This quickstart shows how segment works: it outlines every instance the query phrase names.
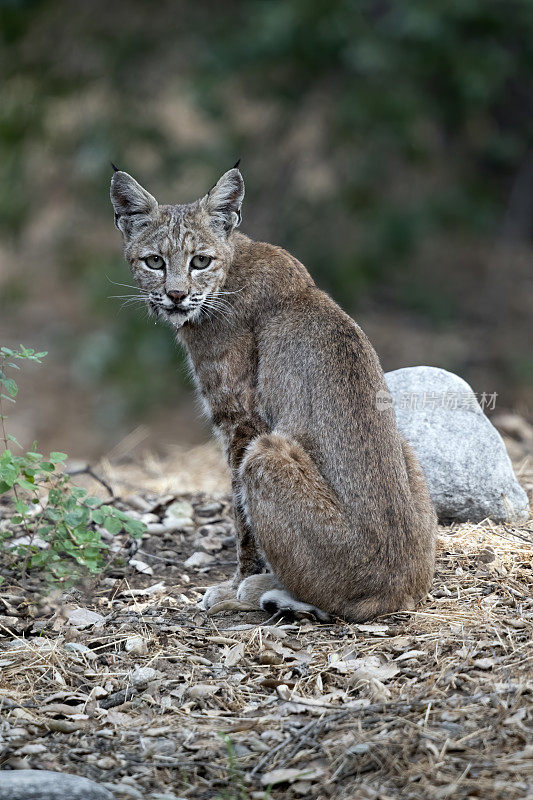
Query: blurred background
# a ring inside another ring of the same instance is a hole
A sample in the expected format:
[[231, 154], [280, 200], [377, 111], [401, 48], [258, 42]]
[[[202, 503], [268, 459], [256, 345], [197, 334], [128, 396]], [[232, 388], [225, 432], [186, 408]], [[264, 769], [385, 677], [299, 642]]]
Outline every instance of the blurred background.
[[2, 0], [0, 7], [0, 345], [23, 345], [50, 352], [43, 366], [25, 365], [19, 400], [11, 415], [11, 431], [27, 445], [36, 437], [42, 447], [67, 451], [72, 456], [92, 459], [142, 445], [158, 450], [173, 442], [194, 446], [210, 436], [197, 413], [181, 358], [168, 329], [153, 325], [139, 309], [123, 308], [110, 295], [127, 293], [111, 282], [131, 283], [109, 201], [110, 160], [131, 173], [163, 202], [187, 202], [200, 196], [240, 157], [246, 184], [242, 231], [283, 246], [304, 262], [318, 283], [348, 310], [369, 334], [386, 370], [421, 364], [439, 365], [463, 376], [477, 392], [498, 393], [496, 410], [513, 409], [530, 418], [533, 398], [533, 2], [446, 0], [213, 0], [142, 2], [138, 0]]

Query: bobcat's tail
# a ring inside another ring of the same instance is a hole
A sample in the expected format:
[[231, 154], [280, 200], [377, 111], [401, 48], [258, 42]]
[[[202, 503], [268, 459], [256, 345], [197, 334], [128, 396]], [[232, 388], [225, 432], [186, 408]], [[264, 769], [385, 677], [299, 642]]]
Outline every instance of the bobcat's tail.
[[331, 615], [310, 604], [299, 601], [295, 598], [287, 591], [283, 589], [272, 589], [262, 594], [260, 598], [260, 607], [265, 611], [272, 615], [280, 611], [302, 612], [311, 614], [317, 618], [320, 622], [327, 622], [331, 620]]

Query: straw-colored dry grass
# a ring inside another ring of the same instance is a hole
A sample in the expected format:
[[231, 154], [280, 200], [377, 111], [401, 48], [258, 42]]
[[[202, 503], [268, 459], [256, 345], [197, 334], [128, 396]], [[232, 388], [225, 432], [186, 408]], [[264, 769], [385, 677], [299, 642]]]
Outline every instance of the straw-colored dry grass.
[[[232, 573], [236, 552], [227, 542], [218, 550], [215, 540], [229, 530], [225, 474], [210, 450], [164, 462], [149, 457], [138, 465], [106, 468], [107, 476], [124, 497], [133, 487], [149, 498], [180, 492], [195, 506], [194, 529], [175, 536], [173, 557], [167, 540], [152, 534], [135, 557], [150, 563], [154, 575], [140, 575], [129, 568], [121, 575], [105, 578], [82, 593], [40, 601], [22, 597], [18, 586], [3, 586], [4, 638], [0, 654], [2, 713], [1, 731], [3, 768], [37, 767], [80, 773], [113, 787], [116, 798], [262, 798], [288, 798], [418, 798], [422, 800], [472, 798], [518, 800], [527, 796], [533, 758], [530, 729], [532, 714], [532, 627], [531, 566], [533, 523], [517, 528], [486, 523], [440, 528], [437, 571], [430, 599], [416, 611], [396, 614], [365, 625], [320, 625], [310, 620], [266, 620], [263, 614], [234, 609], [210, 617], [195, 607], [204, 587]], [[101, 627], [78, 629], [66, 620], [75, 606], [92, 609], [104, 617]], [[183, 563], [204, 541], [210, 542], [213, 561], [202, 568], [186, 568]], [[210, 519], [199, 515], [196, 508], [216, 496], [223, 508]]]

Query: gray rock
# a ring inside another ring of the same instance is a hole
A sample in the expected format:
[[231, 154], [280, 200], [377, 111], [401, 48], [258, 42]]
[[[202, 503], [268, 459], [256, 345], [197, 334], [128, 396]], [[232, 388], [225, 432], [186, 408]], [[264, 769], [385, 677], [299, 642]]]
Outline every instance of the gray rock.
[[14, 770], [0, 772], [0, 800], [113, 800], [113, 795], [105, 788], [86, 778], [71, 774], [40, 770]]
[[159, 678], [163, 677], [163, 674], [159, 671], [151, 667], [138, 667], [128, 673], [128, 677], [132, 685], [137, 686], [141, 686]]
[[529, 508], [527, 495], [517, 481], [502, 439], [481, 408], [471, 387], [461, 377], [440, 368], [423, 366], [401, 369], [386, 373], [385, 377], [390, 393], [377, 398], [378, 408], [384, 408], [393, 403], [399, 428], [416, 453], [426, 476], [431, 496], [440, 521], [469, 521], [476, 522], [489, 517], [496, 521], [523, 521], [528, 518]]

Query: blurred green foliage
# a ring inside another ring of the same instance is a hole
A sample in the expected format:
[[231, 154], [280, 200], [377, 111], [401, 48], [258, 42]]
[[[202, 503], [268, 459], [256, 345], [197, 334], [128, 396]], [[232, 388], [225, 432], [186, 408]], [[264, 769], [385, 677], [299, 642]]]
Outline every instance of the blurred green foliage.
[[[178, 187], [184, 174], [200, 192], [241, 155], [247, 186], [244, 231], [282, 243], [307, 263], [318, 281], [351, 310], [366, 299], [411, 312], [441, 325], [469, 312], [464, 298], [417, 261], [429, 241], [457, 241], [462, 248], [501, 229], [511, 185], [524, 163], [533, 138], [533, 4], [528, 0], [251, 0], [214, 3], [132, 2], [72, 4], [56, 0], [5, 0], [0, 4], [1, 68], [4, 80], [0, 110], [0, 230], [7, 239], [16, 242], [48, 197], [58, 194], [76, 206], [72, 224], [58, 236], [55, 253], [63, 281], [83, 288], [93, 328], [77, 351], [76, 378], [105, 386], [117, 416], [159, 399], [177, 359], [169, 333], [128, 310], [120, 314], [107, 296], [115, 293], [105, 277], [128, 284], [127, 272], [120, 260], [118, 237], [87, 235], [113, 226], [108, 199], [109, 161], [116, 161], [150, 187]], [[178, 94], [201, 115], [193, 131], [182, 135], [179, 121], [165, 126], [154, 109], [154, 97], [169, 110]]]

